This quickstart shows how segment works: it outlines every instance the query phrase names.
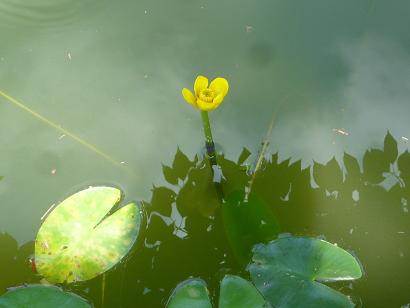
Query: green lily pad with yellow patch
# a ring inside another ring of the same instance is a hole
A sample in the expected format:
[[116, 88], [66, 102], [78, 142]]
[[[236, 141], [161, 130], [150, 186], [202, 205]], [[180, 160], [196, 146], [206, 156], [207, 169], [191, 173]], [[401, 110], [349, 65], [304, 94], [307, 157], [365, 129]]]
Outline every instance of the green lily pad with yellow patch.
[[117, 188], [101, 186], [88, 188], [72, 195], [63, 201], [52, 210], [41, 226], [35, 242], [35, 259], [37, 271], [48, 281], [52, 283], [69, 283], [91, 279], [107, 271], [123, 259], [135, 243], [141, 227], [143, 215], [142, 208], [134, 203], [130, 203], [111, 213], [114, 207], [118, 205], [121, 199], [121, 191]]

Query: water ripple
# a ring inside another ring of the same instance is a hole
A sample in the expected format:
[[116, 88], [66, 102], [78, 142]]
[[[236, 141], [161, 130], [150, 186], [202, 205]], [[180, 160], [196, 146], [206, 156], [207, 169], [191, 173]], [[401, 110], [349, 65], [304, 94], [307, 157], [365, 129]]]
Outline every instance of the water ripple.
[[30, 0], [0, 0], [0, 20], [2, 24], [11, 25], [49, 26], [64, 24], [70, 24], [82, 14], [91, 6], [98, 3], [97, 1], [93, 0], [38, 0], [34, 1]]

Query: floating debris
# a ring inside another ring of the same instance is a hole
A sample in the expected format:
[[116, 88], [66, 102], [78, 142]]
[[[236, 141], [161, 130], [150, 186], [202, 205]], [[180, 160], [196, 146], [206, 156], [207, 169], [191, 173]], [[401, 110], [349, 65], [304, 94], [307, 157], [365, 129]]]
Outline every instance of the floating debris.
[[51, 171], [51, 175], [55, 175], [57, 171], [56, 169], [52, 169]]
[[334, 128], [332, 130], [336, 133], [340, 134], [341, 135], [347, 136], [350, 134], [343, 129], [344, 128], [340, 129]]
[[69, 51], [67, 54], [68, 59], [71, 60], [72, 60], [71, 54]]
[[403, 141], [407, 143], [409, 140], [407, 137], [402, 136], [401, 138], [402, 140]]
[[402, 251], [400, 251], [399, 254], [400, 257], [404, 257], [404, 252]]
[[250, 25], [246, 25], [245, 28], [246, 32], [249, 33], [253, 32], [254, 28], [254, 27]]

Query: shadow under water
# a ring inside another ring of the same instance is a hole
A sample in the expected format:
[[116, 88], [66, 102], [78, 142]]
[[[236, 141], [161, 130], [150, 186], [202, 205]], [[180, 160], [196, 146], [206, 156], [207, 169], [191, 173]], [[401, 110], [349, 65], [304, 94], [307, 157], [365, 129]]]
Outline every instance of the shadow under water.
[[[238, 227], [244, 229], [243, 241], [231, 242], [226, 235], [226, 220], [222, 210], [230, 196], [238, 193], [250, 198], [257, 198], [268, 210], [264, 212], [266, 216], [273, 215], [279, 224], [280, 232], [306, 236], [323, 237], [327, 240], [353, 252], [361, 262], [365, 274], [362, 279], [352, 282], [340, 282], [336, 284], [338, 290], [350, 296], [358, 306], [375, 307], [400, 307], [410, 302], [405, 292], [397, 292], [408, 287], [410, 280], [410, 228], [408, 206], [410, 195], [410, 152], [398, 153], [397, 143], [389, 133], [385, 136], [384, 149], [371, 149], [365, 153], [362, 162], [345, 152], [342, 165], [334, 158], [325, 164], [316, 163], [303, 169], [300, 161], [278, 160], [278, 153], [263, 160], [262, 166], [255, 174], [249, 173], [249, 151], [245, 148], [237, 161], [228, 160], [221, 154], [217, 158], [222, 174], [221, 182], [217, 183], [223, 192], [222, 201], [215, 188], [214, 175], [206, 159], [195, 157], [192, 161], [178, 149], [172, 166], [163, 166], [164, 179], [169, 183], [165, 186], [153, 187], [151, 201], [143, 202], [147, 216], [147, 226], [131, 254], [117, 266], [105, 275], [104, 307], [163, 307], [172, 291], [178, 283], [190, 277], [200, 277], [206, 281], [214, 302], [217, 303], [219, 283], [225, 274], [238, 274], [249, 279], [245, 263], [238, 257], [235, 245], [253, 245], [259, 240], [268, 241], [273, 234], [262, 234], [258, 238], [246, 233], [246, 223], [254, 223], [251, 218], [241, 221]], [[31, 242], [17, 250], [17, 243], [8, 235], [3, 235], [0, 240], [2, 254], [0, 268], [0, 291], [4, 293], [4, 287], [30, 281], [32, 276], [27, 271], [27, 262], [22, 260], [32, 252], [33, 246]], [[89, 281], [72, 286], [72, 290], [91, 300], [96, 307], [101, 307], [101, 294], [102, 276]], [[5, 264], [5, 273], [22, 273], [15, 276], [4, 276], [1, 266]]]

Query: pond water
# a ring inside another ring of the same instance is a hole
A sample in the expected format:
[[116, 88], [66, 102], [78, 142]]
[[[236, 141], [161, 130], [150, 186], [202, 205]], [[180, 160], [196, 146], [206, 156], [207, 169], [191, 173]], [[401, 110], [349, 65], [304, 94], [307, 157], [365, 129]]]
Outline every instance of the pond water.
[[[244, 146], [252, 152], [249, 163], [255, 159], [272, 121], [274, 125], [266, 154], [278, 153], [278, 164], [288, 158], [305, 168], [316, 162], [324, 164], [334, 157], [341, 165], [344, 151], [354, 156], [362, 167], [363, 154], [370, 148], [383, 149], [383, 141], [388, 130], [397, 142], [399, 155], [407, 149], [409, 140], [410, 52], [409, 25], [410, 1], [352, 0], [271, 1], [265, 0], [123, 1], [37, 0], [0, 0], [0, 91], [15, 98], [30, 109], [23, 109], [0, 96], [0, 176], [0, 232], [8, 232], [20, 245], [35, 239], [43, 215], [53, 204], [90, 185], [109, 185], [121, 188], [127, 200], [145, 200], [151, 203], [153, 187], [164, 185], [180, 191], [164, 179], [162, 164], [171, 165], [178, 148], [191, 159], [205, 152], [200, 113], [184, 102], [180, 92], [183, 87], [192, 88], [195, 77], [200, 74], [213, 78], [221, 75], [229, 81], [229, 93], [220, 108], [209, 114], [217, 149], [228, 159], [236, 161]], [[354, 253], [363, 265], [364, 278], [351, 284], [340, 284], [337, 289], [349, 293], [358, 307], [401, 307], [409, 304], [410, 266], [410, 222], [408, 214], [406, 185], [379, 168], [379, 159], [369, 161], [367, 173], [383, 173], [386, 180], [345, 187], [334, 179], [339, 171], [327, 172], [321, 181], [312, 171], [312, 188], [305, 187], [292, 202], [314, 204], [313, 212], [296, 208], [285, 213], [275, 209], [283, 231], [308, 236], [320, 236]], [[107, 283], [107, 306], [163, 307], [176, 281], [208, 272], [212, 287], [223, 273], [240, 272], [227, 257], [227, 267], [205, 260], [199, 243], [180, 244], [169, 239], [168, 259], [163, 256], [154, 273], [138, 269], [138, 262], [131, 263], [127, 279], [119, 278], [125, 270], [121, 269]], [[279, 188], [282, 179], [294, 171], [277, 167], [278, 178], [269, 177], [259, 190], [261, 196], [273, 194], [283, 203], [290, 185], [297, 186], [295, 175], [289, 176], [286, 188]], [[166, 270], [181, 259], [191, 271], [181, 269], [178, 277]], [[168, 240], [160, 232], [170, 232], [159, 227], [151, 235], [151, 242]], [[57, 129], [34, 114], [32, 110], [67, 130]], [[71, 137], [70, 133], [87, 141], [88, 147]], [[195, 204], [199, 195], [191, 194], [188, 201]], [[198, 238], [218, 241], [218, 233], [209, 237]], [[346, 192], [338, 199], [331, 191]], [[214, 247], [223, 247], [226, 243], [221, 240]], [[98, 292], [91, 291], [91, 298], [98, 297]], [[89, 288], [96, 291], [97, 281]]]

